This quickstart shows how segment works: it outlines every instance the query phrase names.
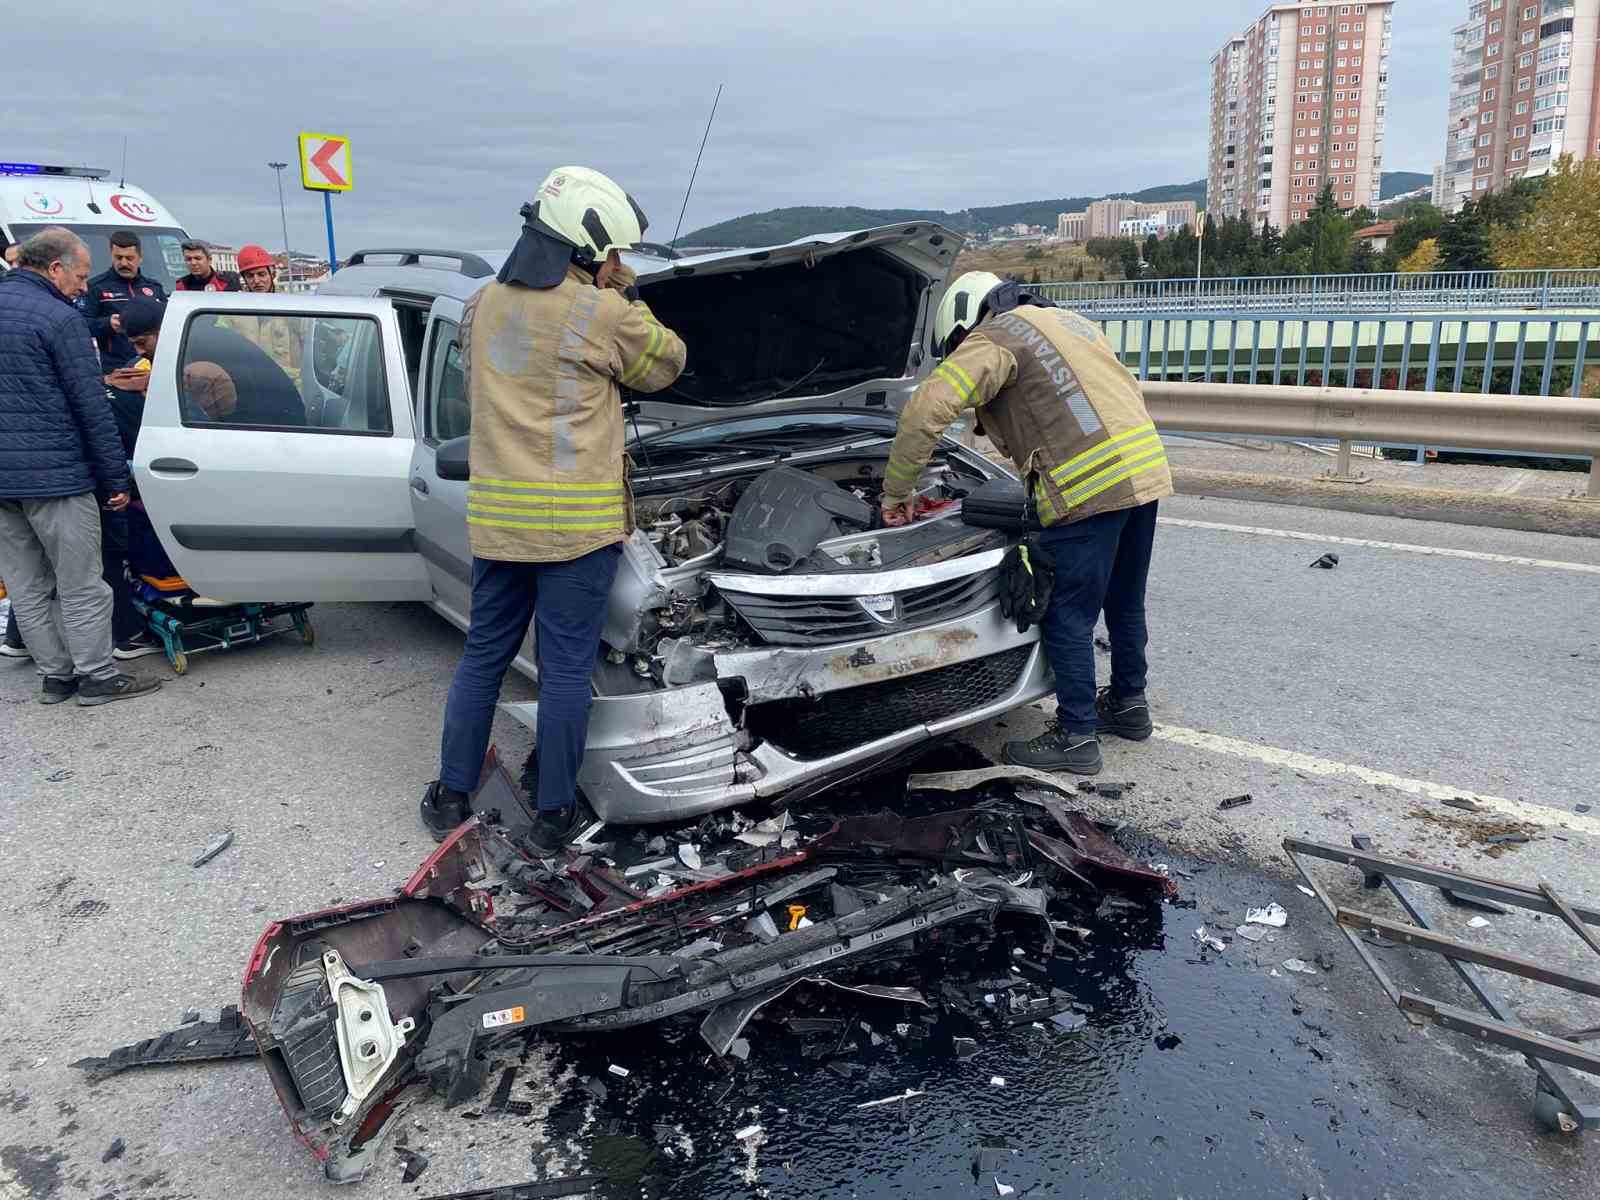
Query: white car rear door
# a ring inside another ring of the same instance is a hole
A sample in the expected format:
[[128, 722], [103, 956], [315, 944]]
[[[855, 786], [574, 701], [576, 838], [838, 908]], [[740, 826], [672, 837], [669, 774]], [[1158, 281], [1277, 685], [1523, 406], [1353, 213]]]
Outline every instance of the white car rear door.
[[212, 293], [179, 293], [169, 302], [154, 360], [134, 465], [137, 488], [160, 540], [187, 583], [201, 593], [222, 600], [428, 600], [432, 593], [423, 559], [417, 551], [408, 477], [416, 434], [398, 326], [388, 299]]

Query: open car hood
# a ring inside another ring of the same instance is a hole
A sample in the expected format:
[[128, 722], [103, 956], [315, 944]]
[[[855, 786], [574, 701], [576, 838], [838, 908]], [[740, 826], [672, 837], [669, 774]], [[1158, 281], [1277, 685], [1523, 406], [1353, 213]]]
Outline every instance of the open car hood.
[[656, 394], [634, 396], [641, 419], [663, 427], [705, 420], [709, 412], [737, 415], [822, 407], [898, 409], [929, 368], [932, 314], [964, 239], [938, 224], [914, 222], [857, 231], [816, 235], [780, 246], [718, 252], [676, 260], [636, 259], [641, 293], [659, 320], [681, 336], [689, 349], [686, 371], [673, 386]]

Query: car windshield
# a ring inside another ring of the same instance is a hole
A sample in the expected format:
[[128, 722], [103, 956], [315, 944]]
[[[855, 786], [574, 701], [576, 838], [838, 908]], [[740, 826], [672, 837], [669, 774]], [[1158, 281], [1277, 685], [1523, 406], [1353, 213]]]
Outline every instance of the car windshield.
[[[148, 278], [160, 283], [170, 295], [175, 279], [187, 273], [180, 244], [189, 237], [181, 228], [139, 228], [130, 230], [140, 238], [143, 257], [141, 271]], [[111, 269], [109, 236], [124, 226], [70, 224], [62, 226], [79, 236], [88, 246], [91, 257], [91, 277]]]

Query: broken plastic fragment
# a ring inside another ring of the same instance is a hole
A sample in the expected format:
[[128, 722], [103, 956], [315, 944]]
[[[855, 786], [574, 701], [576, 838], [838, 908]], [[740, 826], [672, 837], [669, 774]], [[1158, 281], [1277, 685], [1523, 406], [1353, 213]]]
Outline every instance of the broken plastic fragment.
[[759, 1124], [753, 1124], [736, 1131], [734, 1135], [735, 1139], [742, 1142], [748, 1142], [764, 1133], [763, 1126]]
[[953, 1046], [958, 1059], [963, 1061], [974, 1057], [978, 1051], [978, 1045], [975, 1039], [964, 1037], [954, 1037]]
[[1225, 798], [1218, 803], [1218, 810], [1226, 810], [1251, 804], [1253, 800], [1252, 794], [1247, 793]]
[[1235, 933], [1238, 937], [1253, 943], [1258, 942], [1267, 936], [1267, 929], [1259, 925], [1241, 925], [1236, 928]]
[[1319, 558], [1308, 565], [1313, 568], [1334, 569], [1339, 565], [1340, 559], [1338, 554], [1333, 552], [1328, 552], [1319, 557]]
[[1301, 885], [1296, 885], [1298, 890], [1309, 897], [1315, 898], [1316, 894], [1314, 890], [1306, 885], [1300, 884]]
[[1209, 948], [1217, 952], [1222, 952], [1226, 950], [1226, 944], [1219, 938], [1209, 933], [1206, 925], [1201, 925], [1194, 931], [1193, 938], [1204, 948]]
[[925, 1092], [908, 1088], [904, 1093], [858, 1104], [854, 1106], [859, 1110], [870, 1109], [904, 1102], [910, 1099], [923, 1096]]
[[1467, 923], [1470, 928], [1483, 928], [1487, 927], [1491, 924], [1486, 918], [1479, 916], [1473, 916]]
[[191, 865], [194, 869], [202, 866], [216, 857], [233, 844], [234, 836], [230, 830], [222, 834], [212, 841], [201, 854], [192, 861]]
[[617, 1064], [610, 1064], [608, 1067], [608, 1072], [616, 1077], [625, 1079], [629, 1077], [631, 1073], [628, 1069]]
[[1014, 1194], [1017, 1189], [1013, 1186], [1001, 1183], [996, 1175], [994, 1178], [994, 1185], [998, 1196], [1003, 1197], [1009, 1196]]
[[1051, 1019], [1056, 1026], [1066, 1032], [1076, 1032], [1081, 1030], [1088, 1024], [1085, 1016], [1071, 1010], [1054, 1014]]
[[1006, 1081], [1004, 1077], [997, 1075], [992, 1075], [989, 1082], [991, 1087], [1006, 1087]]
[[125, 1141], [122, 1137], [118, 1136], [113, 1138], [109, 1146], [102, 1154], [101, 1161], [104, 1164], [119, 1158], [124, 1154], [126, 1147]]
[[1288, 918], [1287, 911], [1274, 901], [1262, 908], [1247, 910], [1246, 923], [1263, 925], [1278, 928], [1286, 926]]
[[1298, 958], [1291, 958], [1283, 961], [1282, 965], [1285, 969], [1297, 973], [1315, 975], [1319, 972], [1313, 964]]
[[702, 859], [697, 847], [690, 843], [685, 842], [678, 847], [678, 856], [684, 865], [692, 870], [699, 870], [702, 866]]

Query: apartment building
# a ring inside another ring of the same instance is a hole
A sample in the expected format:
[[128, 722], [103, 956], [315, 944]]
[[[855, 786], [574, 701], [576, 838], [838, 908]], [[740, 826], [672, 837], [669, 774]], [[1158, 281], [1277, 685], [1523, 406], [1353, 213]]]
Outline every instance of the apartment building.
[[1394, 0], [1369, 0], [1359, 4], [1273, 3], [1250, 28], [1225, 42], [1211, 61], [1212, 90], [1207, 209], [1213, 217], [1245, 216], [1258, 226], [1268, 221], [1279, 229], [1303, 220], [1325, 186], [1332, 186], [1339, 207], [1375, 206], [1379, 200]]
[[1058, 214], [1056, 236], [1064, 240], [1074, 242], [1083, 242], [1087, 240], [1087, 212]]
[[1458, 211], [1466, 199], [1500, 188], [1523, 176], [1543, 174], [1565, 153], [1582, 160], [1600, 154], [1600, 82], [1596, 69], [1600, 0], [1468, 0], [1465, 20], [1453, 28], [1449, 108], [1443, 161], [1435, 170], [1434, 204], [1448, 212]]
[[1174, 232], [1186, 224], [1194, 228], [1197, 220], [1197, 204], [1193, 201], [1141, 202], [1125, 198], [1108, 198], [1092, 202], [1087, 209], [1087, 237], [1092, 238], [1113, 238], [1126, 235], [1123, 229], [1125, 222], [1144, 223], [1159, 221], [1166, 232]]

